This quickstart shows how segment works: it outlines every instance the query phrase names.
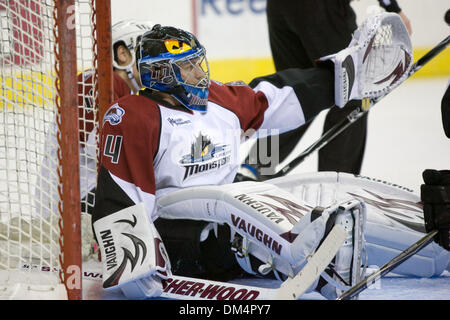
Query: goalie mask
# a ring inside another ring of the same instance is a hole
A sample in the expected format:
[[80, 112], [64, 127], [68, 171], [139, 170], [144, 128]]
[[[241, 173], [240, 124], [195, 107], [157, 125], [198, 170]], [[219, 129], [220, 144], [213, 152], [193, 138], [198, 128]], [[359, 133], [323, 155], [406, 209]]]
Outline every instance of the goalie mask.
[[208, 65], [205, 54], [205, 49], [191, 33], [172, 27], [163, 27], [159, 25], [155, 25], [152, 30], [144, 33], [136, 49], [136, 61], [141, 81], [144, 87], [169, 94], [177, 100], [188, 109], [202, 112], [206, 111], [210, 82]]
[[[140, 36], [146, 31], [151, 30], [153, 23], [146, 21], [128, 20], [124, 20], [114, 24], [112, 27], [112, 32], [113, 58], [113, 68], [126, 71], [128, 77], [132, 83], [134, 87], [135, 91], [140, 91], [140, 86], [137, 82], [133, 75], [133, 66], [135, 63], [135, 48]], [[117, 61], [117, 49], [121, 44], [128, 49], [131, 55], [131, 61], [126, 65], [120, 65]]]

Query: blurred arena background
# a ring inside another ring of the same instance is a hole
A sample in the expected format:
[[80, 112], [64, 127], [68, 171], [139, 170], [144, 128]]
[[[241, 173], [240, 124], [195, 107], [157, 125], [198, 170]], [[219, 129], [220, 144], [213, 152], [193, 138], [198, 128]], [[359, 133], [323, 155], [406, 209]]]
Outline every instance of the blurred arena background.
[[[194, 33], [206, 48], [212, 71], [212, 78], [221, 81], [242, 80], [247, 82], [257, 76], [270, 73], [274, 71], [269, 44], [265, 11], [266, 5], [266, 0], [175, 0], [153, 1], [129, 0], [125, 1], [117, 0], [112, 0], [112, 23], [125, 19], [131, 18], [148, 20], [165, 25], [172, 25], [186, 29]], [[449, 34], [450, 27], [444, 23], [444, 14], [450, 7], [448, 0], [398, 0], [399, 5], [411, 21], [413, 29], [412, 40], [414, 48], [415, 58], [419, 57]], [[448, 49], [413, 77], [450, 76], [450, 53]], [[352, 0], [351, 4], [357, 15], [359, 24], [367, 15], [367, 11], [372, 6], [378, 6], [378, 0]]]

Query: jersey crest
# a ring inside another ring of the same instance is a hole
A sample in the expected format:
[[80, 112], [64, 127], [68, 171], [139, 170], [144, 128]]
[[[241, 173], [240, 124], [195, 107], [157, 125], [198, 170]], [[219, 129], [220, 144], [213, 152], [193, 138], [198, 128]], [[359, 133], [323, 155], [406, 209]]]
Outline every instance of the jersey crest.
[[191, 152], [183, 156], [179, 161], [179, 165], [185, 168], [185, 172], [183, 180], [195, 175], [218, 169], [231, 161], [231, 150], [230, 145], [213, 143], [209, 137], [200, 133], [195, 138], [191, 145]]
[[118, 125], [122, 120], [123, 115], [124, 117], [125, 112], [126, 111], [122, 108], [116, 103], [108, 109], [104, 116], [103, 123], [104, 125], [107, 121], [108, 122], [112, 125]]
[[185, 125], [192, 123], [191, 120], [185, 119], [178, 117], [179, 118], [172, 117], [168, 117], [167, 120], [173, 127]]

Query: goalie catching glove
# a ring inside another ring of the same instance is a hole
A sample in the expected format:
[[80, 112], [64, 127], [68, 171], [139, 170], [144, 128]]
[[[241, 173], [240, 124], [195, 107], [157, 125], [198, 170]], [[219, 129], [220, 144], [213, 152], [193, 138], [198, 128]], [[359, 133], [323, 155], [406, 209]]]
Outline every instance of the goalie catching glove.
[[382, 13], [368, 18], [356, 31], [352, 40], [347, 48], [335, 54], [320, 58], [318, 62], [332, 61], [334, 65], [335, 77], [335, 105], [343, 108], [349, 100], [361, 100], [365, 98], [376, 99], [383, 96], [396, 87], [406, 79], [413, 59], [412, 54], [412, 46], [408, 32], [399, 15], [392, 13]]
[[120, 288], [127, 298], [136, 299], [159, 296], [162, 291], [161, 279], [166, 279], [170, 274], [170, 262], [162, 241], [155, 227], [149, 220], [145, 211], [144, 205], [141, 203], [111, 214], [94, 222], [94, 231], [100, 247], [103, 267], [103, 287], [110, 290]]

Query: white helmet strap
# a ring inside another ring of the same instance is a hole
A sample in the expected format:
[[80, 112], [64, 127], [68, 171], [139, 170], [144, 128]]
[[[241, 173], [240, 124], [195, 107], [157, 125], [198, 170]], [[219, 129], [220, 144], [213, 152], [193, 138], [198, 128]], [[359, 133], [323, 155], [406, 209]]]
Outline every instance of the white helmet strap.
[[137, 82], [134, 76], [133, 71], [131, 67], [130, 67], [126, 69], [127, 75], [133, 86], [133, 90], [134, 92], [138, 92], [140, 89], [140, 87]]

